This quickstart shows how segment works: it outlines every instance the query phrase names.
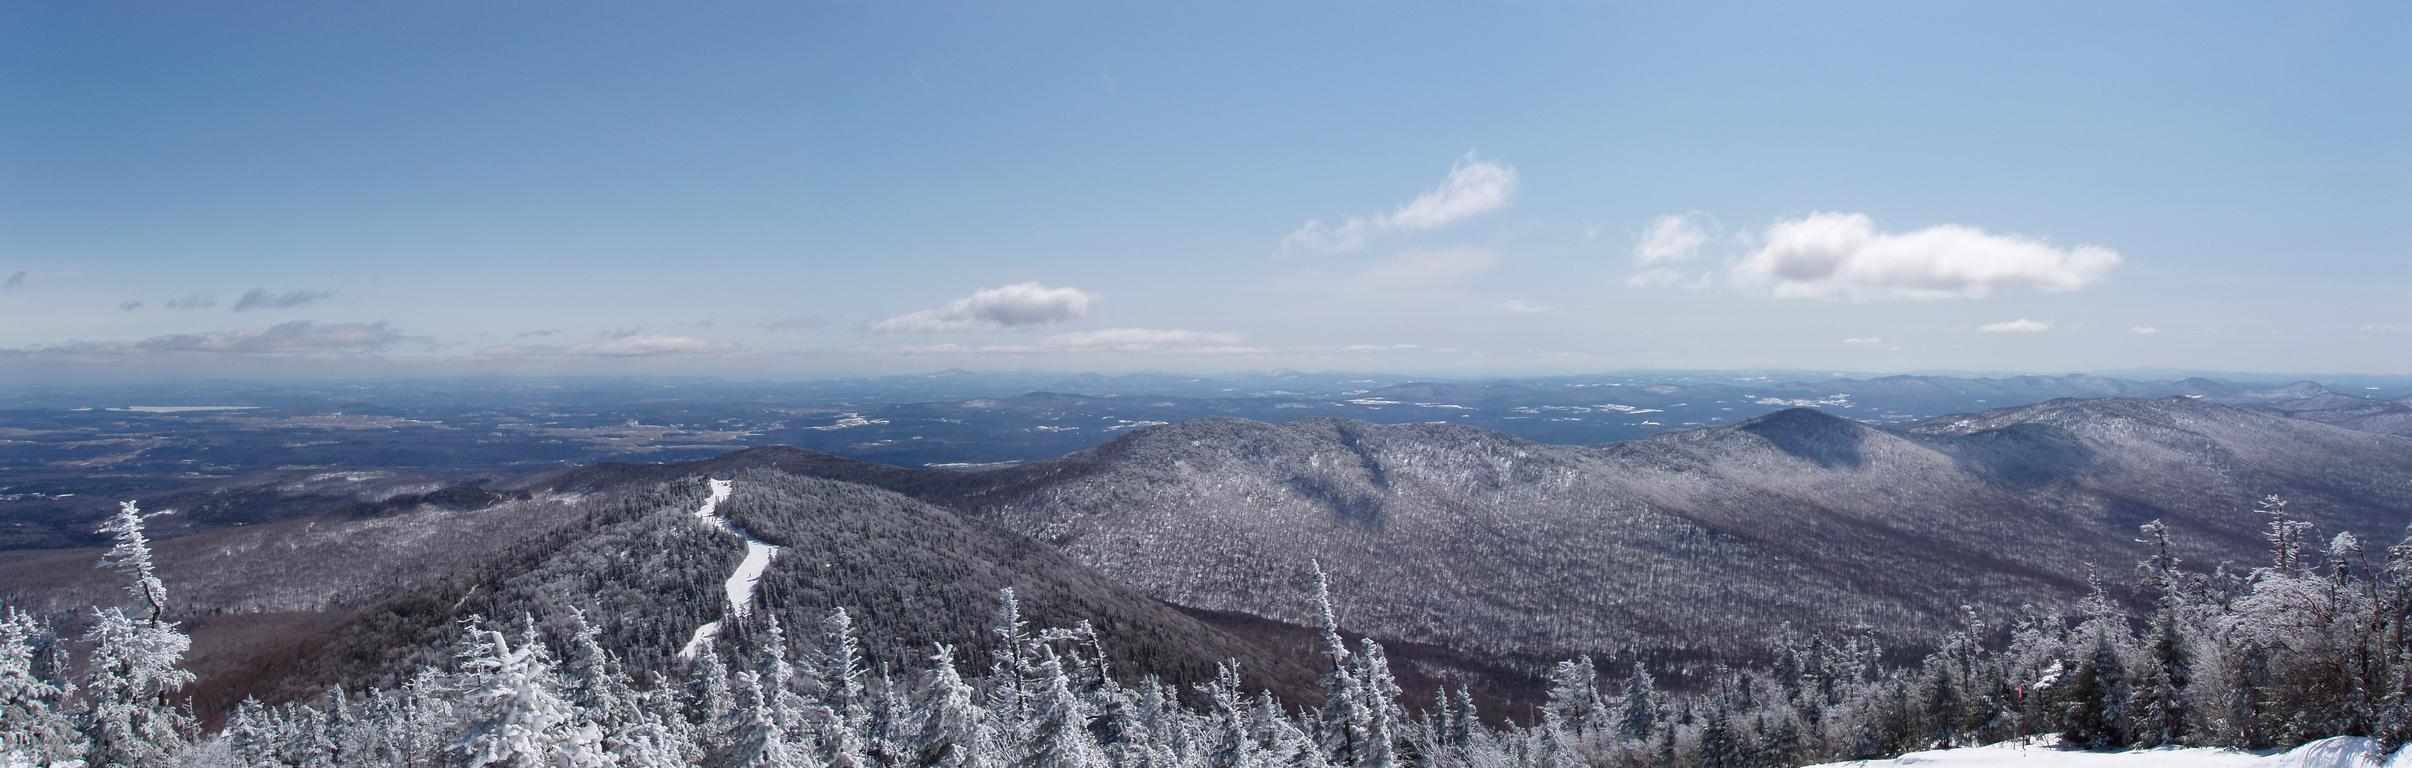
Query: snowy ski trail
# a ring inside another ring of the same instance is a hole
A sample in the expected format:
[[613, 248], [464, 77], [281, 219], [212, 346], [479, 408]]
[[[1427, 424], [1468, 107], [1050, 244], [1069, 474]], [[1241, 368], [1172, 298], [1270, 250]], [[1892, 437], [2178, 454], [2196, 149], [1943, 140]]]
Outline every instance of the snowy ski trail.
[[[779, 548], [761, 541], [720, 514], [717, 508], [731, 495], [732, 483], [726, 480], [706, 479], [710, 490], [709, 496], [694, 514], [703, 522], [744, 541], [747, 554], [724, 584], [730, 607], [728, 616], [741, 619], [748, 613], [759, 583]], [[681, 659], [690, 659], [716, 637], [723, 623], [716, 620], [700, 625], [680, 653]]]

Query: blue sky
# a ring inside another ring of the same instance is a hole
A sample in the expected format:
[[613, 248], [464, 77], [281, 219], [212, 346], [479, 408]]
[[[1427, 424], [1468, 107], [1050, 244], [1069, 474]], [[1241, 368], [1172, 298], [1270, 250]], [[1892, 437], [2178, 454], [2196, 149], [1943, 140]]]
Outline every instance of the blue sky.
[[2057, 372], [2147, 367], [2288, 372], [2411, 372], [2412, 56], [2396, 38], [2412, 21], [2402, 4], [1502, 4], [1410, 9], [1396, 4], [742, 4], [446, 3], [122, 4], [7, 3], [0, 27], [0, 365], [46, 376], [683, 372], [782, 377], [949, 368], [1220, 371], [1286, 367], [1470, 374], [1716, 367]]

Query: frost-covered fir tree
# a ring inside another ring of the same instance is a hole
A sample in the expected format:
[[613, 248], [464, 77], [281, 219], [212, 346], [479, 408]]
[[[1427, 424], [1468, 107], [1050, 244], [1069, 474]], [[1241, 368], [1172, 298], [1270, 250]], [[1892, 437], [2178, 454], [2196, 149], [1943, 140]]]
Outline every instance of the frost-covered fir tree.
[[155, 566], [144, 528], [143, 517], [135, 501], [122, 502], [118, 512], [98, 532], [110, 535], [113, 542], [111, 550], [103, 556], [104, 565], [124, 571], [131, 579], [127, 591], [140, 601], [147, 613], [149, 624], [163, 623], [167, 605], [166, 589], [156, 575]]
[[1028, 735], [1017, 768], [1102, 768], [1107, 765], [1105, 755], [1089, 733], [1090, 714], [1086, 705], [1072, 690], [1070, 680], [1061, 662], [1050, 649], [1046, 651], [1040, 669], [1044, 683], [1030, 704], [1031, 711]]
[[685, 699], [687, 720], [697, 727], [699, 736], [710, 739], [716, 735], [716, 728], [725, 716], [736, 708], [737, 701], [729, 683], [730, 673], [711, 642], [702, 645], [689, 665]]
[[1547, 698], [1542, 710], [1541, 728], [1549, 740], [1547, 747], [1557, 759], [1573, 760], [1577, 750], [1577, 743], [1585, 725], [1584, 719], [1597, 697], [1595, 667], [1588, 656], [1558, 662], [1552, 670]]
[[463, 685], [467, 689], [461, 714], [465, 731], [456, 748], [463, 762], [471, 766], [502, 766], [508, 768], [581, 768], [610, 765], [599, 730], [585, 721], [575, 706], [561, 695], [562, 685], [552, 660], [530, 620], [519, 643], [513, 644], [505, 631], [489, 628], [473, 630], [477, 638], [462, 660]]
[[809, 677], [812, 695], [808, 702], [807, 713], [821, 762], [833, 768], [861, 768], [867, 764], [864, 738], [869, 716], [864, 704], [865, 693], [864, 676], [859, 649], [848, 613], [841, 607], [832, 609], [822, 624], [822, 646], [816, 654], [815, 674]]
[[1226, 661], [1218, 664], [1216, 679], [1198, 687], [1210, 706], [1205, 763], [1211, 768], [1254, 768], [1258, 765], [1260, 746], [1254, 731], [1251, 714], [1243, 705], [1236, 662]]
[[1017, 595], [1011, 587], [1000, 588], [992, 631], [991, 663], [986, 682], [988, 690], [987, 709], [997, 717], [1001, 728], [1016, 730], [1027, 716], [1035, 667], [1030, 655], [1030, 642], [1026, 622], [1022, 619]]
[[1316, 724], [1324, 754], [1332, 764], [1340, 766], [1362, 766], [1371, 758], [1374, 749], [1367, 739], [1372, 717], [1365, 707], [1367, 695], [1356, 665], [1340, 633], [1336, 613], [1331, 601], [1328, 578], [1318, 562], [1312, 565], [1324, 650], [1329, 666], [1321, 677], [1326, 700]]
[[2062, 713], [2062, 736], [2067, 743], [2084, 749], [2101, 750], [2123, 747], [2131, 742], [2129, 712], [2131, 688], [2119, 645], [2126, 636], [2125, 623], [2097, 581], [2087, 604], [2089, 620], [2079, 629], [2087, 644], [2062, 693], [2068, 703]]
[[1360, 706], [1365, 718], [1364, 732], [1360, 742], [1360, 760], [1355, 764], [1362, 768], [1395, 768], [1400, 764], [1397, 747], [1404, 730], [1405, 717], [1397, 702], [1401, 690], [1392, 674], [1384, 648], [1371, 638], [1361, 638], [1360, 667], [1360, 689], [1364, 699]]
[[1624, 690], [1618, 722], [1618, 732], [1627, 742], [1640, 743], [1648, 741], [1657, 727], [1659, 700], [1659, 694], [1645, 662], [1636, 659]]
[[813, 739], [812, 727], [807, 715], [808, 703], [796, 690], [798, 676], [796, 668], [789, 660], [785, 632], [773, 611], [763, 611], [764, 623], [755, 671], [764, 697], [763, 705], [770, 721], [779, 729], [782, 742], [798, 745], [810, 745]]
[[91, 649], [81, 693], [87, 705], [82, 724], [92, 766], [153, 765], [182, 749], [196, 730], [194, 722], [171, 697], [194, 677], [178, 666], [191, 641], [166, 619], [167, 590], [157, 577], [138, 507], [127, 501], [101, 531], [112, 535], [114, 543], [101, 564], [120, 570], [131, 580], [127, 591], [140, 601], [149, 618], [137, 621], [116, 607], [97, 611], [84, 640]]
[[49, 658], [58, 641], [48, 624], [33, 616], [10, 608], [0, 613], [0, 766], [11, 763], [46, 764], [70, 759], [82, 752], [78, 733], [62, 708], [68, 688]]
[[956, 671], [952, 648], [940, 644], [931, 658], [932, 668], [917, 708], [919, 724], [916, 747], [917, 764], [934, 768], [996, 768], [1003, 763], [996, 751], [996, 741], [987, 721], [987, 713], [980, 709], [975, 692]]
[[2135, 744], [2146, 747], [2185, 743], [2188, 720], [2188, 687], [2192, 680], [2192, 662], [2186, 639], [2180, 635], [2184, 607], [2178, 556], [2173, 553], [2168, 527], [2157, 519], [2139, 528], [2152, 553], [2138, 568], [2143, 585], [2155, 598], [2155, 609], [2144, 638], [2145, 664], [2139, 676], [2133, 704]]
[[717, 742], [708, 759], [710, 768], [794, 768], [808, 763], [809, 756], [788, 742], [787, 730], [778, 720], [776, 695], [758, 672], [748, 670], [737, 673], [735, 688], [738, 705], [725, 715], [717, 731]]

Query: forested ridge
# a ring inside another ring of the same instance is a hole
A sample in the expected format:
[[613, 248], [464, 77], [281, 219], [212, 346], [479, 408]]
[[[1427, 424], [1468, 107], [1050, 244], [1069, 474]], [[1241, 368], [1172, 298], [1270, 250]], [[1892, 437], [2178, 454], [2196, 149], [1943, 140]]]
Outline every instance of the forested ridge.
[[[1396, 766], [1623, 765], [1784, 766], [2055, 732], [2074, 749], [2115, 749], [2175, 744], [2277, 748], [2335, 735], [2372, 736], [2389, 750], [2412, 738], [2412, 538], [2375, 551], [2349, 533], [2324, 535], [2273, 497], [2260, 504], [2268, 557], [2253, 569], [2190, 569], [2161, 523], [2138, 528], [2145, 555], [2130, 574], [2094, 574], [2094, 594], [2074, 616], [2038, 609], [1996, 616], [1972, 609], [1944, 643], [1915, 663], [1889, 663], [1878, 628], [1833, 638], [1768, 626], [1760, 664], [1714, 664], [1673, 672], [1684, 684], [1663, 687], [1646, 663], [1578, 658], [1555, 665], [1546, 703], [1529, 712], [1481, 713], [1463, 687], [1409, 701], [1380, 641], [1347, 641], [1320, 569], [1311, 590], [1321, 634], [1315, 691], [1283, 700], [1250, 681], [1246, 666], [1224, 663], [1208, 678], [1177, 682], [1124, 668], [1112, 648], [1117, 639], [1089, 621], [1034, 625], [1011, 587], [996, 593], [982, 638], [915, 649], [911, 663], [872, 658], [846, 605], [831, 605], [814, 627], [785, 627], [767, 610], [732, 642], [708, 644], [690, 659], [646, 654], [624, 625], [643, 616], [580, 609], [573, 593], [518, 589], [526, 602], [487, 601], [485, 614], [450, 624], [422, 662], [383, 685], [329, 688], [317, 696], [272, 706], [246, 701], [221, 729], [202, 730], [184, 692], [193, 675], [178, 666], [190, 643], [174, 622], [171, 587], [157, 577], [139, 510], [129, 502], [104, 530], [116, 539], [104, 562], [126, 586], [124, 600], [95, 610], [80, 638], [61, 638], [47, 621], [11, 608], [0, 619], [0, 752], [8, 765], [381, 766]], [[2113, 599], [2109, 580], [2133, 580], [2140, 610]]]

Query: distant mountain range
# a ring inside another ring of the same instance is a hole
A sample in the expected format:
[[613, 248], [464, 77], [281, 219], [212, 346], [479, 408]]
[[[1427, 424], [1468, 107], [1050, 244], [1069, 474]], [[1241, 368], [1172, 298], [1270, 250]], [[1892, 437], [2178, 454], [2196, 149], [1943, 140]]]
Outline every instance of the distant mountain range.
[[1729, 652], [1756, 648], [1774, 621], [1834, 633], [1863, 622], [1918, 641], [1952, 624], [1964, 603], [2001, 615], [2040, 595], [2079, 596], [2089, 567], [2117, 583], [2136, 556], [2135, 526], [2163, 518], [2197, 561], [2258, 562], [2256, 497], [2277, 493], [2326, 530], [2392, 543], [2412, 516], [2412, 441], [2186, 398], [2065, 400], [1942, 418], [1892, 431], [1797, 407], [1727, 426], [1671, 433], [1598, 448], [1545, 445], [1478, 428], [1309, 419], [1277, 424], [1215, 418], [1147, 429], [1064, 459], [959, 476], [893, 475], [874, 469], [812, 470], [887, 485], [959, 508], [1055, 546], [1118, 581], [1174, 603], [1303, 621], [1306, 607], [1287, 589], [1314, 560], [1351, 577], [1340, 591], [1355, 626], [1380, 636], [1549, 657], [1581, 651], [1675, 644]]
[[[1494, 430], [1541, 443], [1596, 446], [1693, 428], [1728, 425], [1791, 407], [1812, 407], [1873, 425], [1899, 427], [1941, 416], [2065, 398], [2190, 396], [2369, 431], [2412, 436], [2412, 394], [2412, 381], [2371, 378], [2277, 384], [2198, 378], [2147, 381], [2084, 375], [1987, 378], [1915, 375], [1857, 378], [1738, 372], [1670, 372], [1471, 381], [1282, 372], [1238, 377], [1005, 375], [949, 372], [924, 376], [781, 384], [676, 380], [446, 381], [279, 387], [91, 388], [34, 400], [75, 404], [0, 409], [0, 516], [0, 549], [90, 545], [93, 525], [122, 497], [152, 498], [183, 513], [161, 523], [166, 535], [322, 512], [399, 493], [608, 461], [671, 462], [709, 458], [745, 447], [783, 445], [901, 467], [968, 468], [1041, 461], [1100, 445], [1143, 427], [1223, 416], [1275, 423], [1311, 418], [1339, 418], [1385, 424], [1453, 424]], [[311, 489], [311, 503], [286, 503], [298, 487]]]

